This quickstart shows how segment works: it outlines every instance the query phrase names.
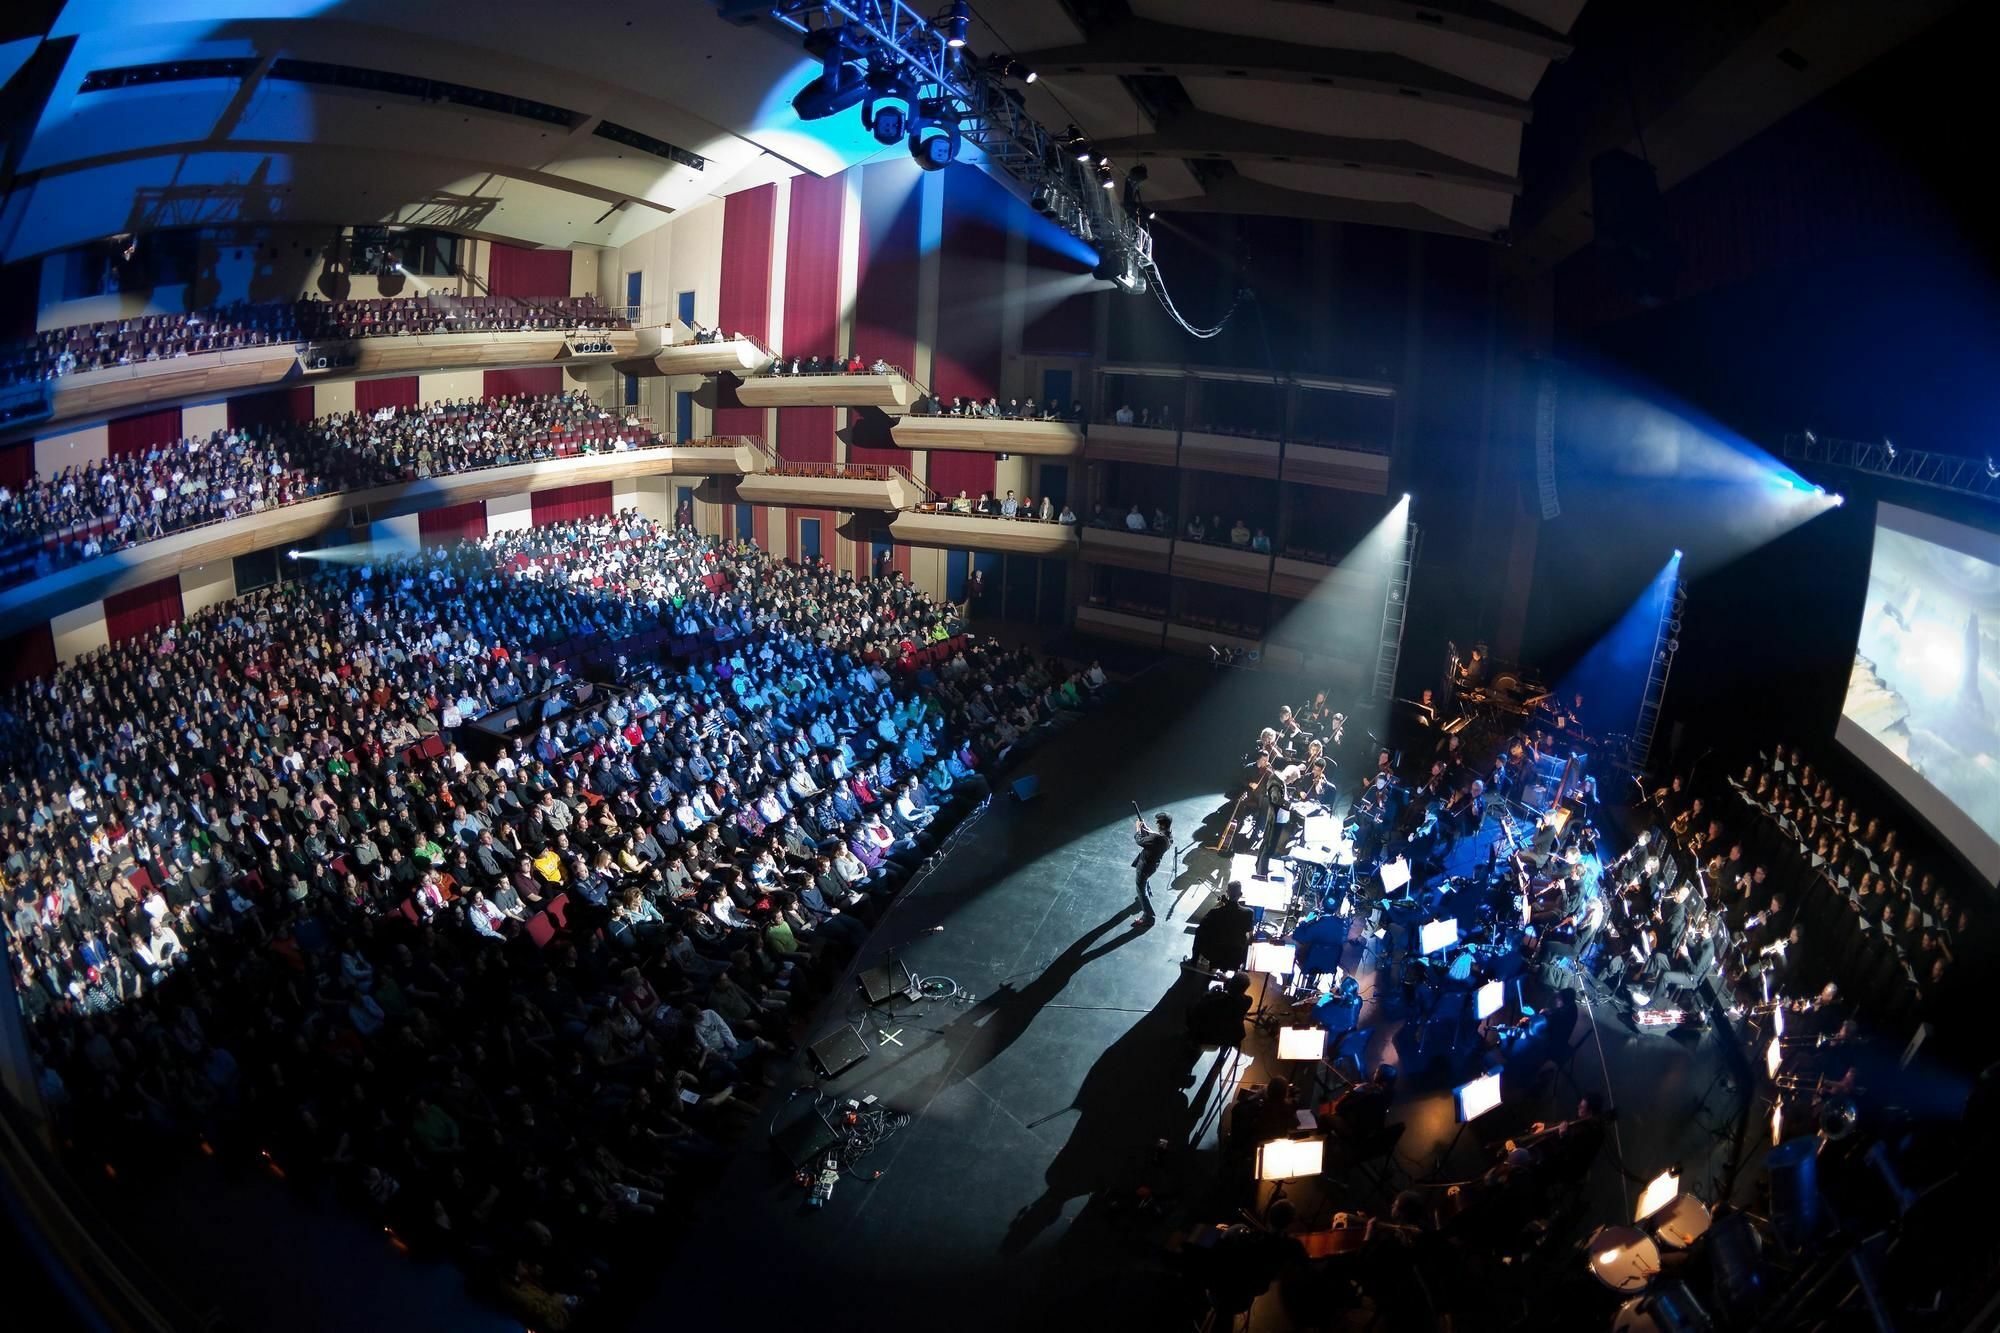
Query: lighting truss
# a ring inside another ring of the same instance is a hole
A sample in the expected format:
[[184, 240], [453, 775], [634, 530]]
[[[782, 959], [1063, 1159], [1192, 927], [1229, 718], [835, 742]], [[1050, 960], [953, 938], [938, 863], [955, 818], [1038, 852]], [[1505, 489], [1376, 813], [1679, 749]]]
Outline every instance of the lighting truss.
[[953, 48], [934, 22], [901, 0], [714, 0], [721, 17], [738, 25], [763, 24], [803, 37], [839, 27], [865, 73], [895, 69], [914, 87], [917, 101], [937, 106], [936, 122], [956, 124], [962, 138], [980, 150], [995, 175], [1025, 200], [1033, 200], [1068, 233], [1095, 248], [1104, 260], [1118, 259], [1122, 271], [1142, 272], [1151, 266], [1151, 242], [1137, 218], [1129, 217], [1118, 200], [1077, 169], [1072, 151], [1027, 113], [1017, 91], [965, 47]]
[[1787, 461], [1854, 470], [1896, 480], [1990, 500], [2000, 500], [2000, 470], [1992, 466], [1989, 459], [1928, 452], [1905, 447], [1891, 447], [1887, 441], [1865, 442], [1824, 437], [1808, 433], [1786, 436], [1782, 454]]

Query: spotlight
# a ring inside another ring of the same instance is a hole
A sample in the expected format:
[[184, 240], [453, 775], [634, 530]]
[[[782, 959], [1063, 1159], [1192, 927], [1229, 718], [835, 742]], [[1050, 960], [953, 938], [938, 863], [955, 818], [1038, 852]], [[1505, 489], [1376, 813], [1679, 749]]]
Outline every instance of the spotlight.
[[1808, 427], [1804, 432], [1804, 436], [1808, 443], [1813, 445], [1817, 445], [1817, 438], [1815, 433]]
[[[1844, 505], [1844, 495], [1837, 493], [1832, 497], [1832, 502], [1835, 507], [1840, 507]], [[1993, 472], [1991, 475], [2000, 476], [2000, 472]]]
[[1098, 159], [1095, 169], [1097, 178], [1101, 186], [1107, 190], [1114, 189], [1116, 184], [1115, 174], [1108, 157]]
[[1986, 471], [1989, 478], [1996, 479], [2000, 479], [2000, 465], [1997, 465], [1993, 456], [1988, 456], [1985, 461]]
[[1897, 457], [1898, 452], [1891, 439], [1885, 436], [1883, 442], [1889, 460], [1893, 462]]
[[1401, 495], [1401, 502], [1405, 504], [1410, 503], [1412, 498], [1410, 493], [1406, 492]]
[[286, 551], [286, 558], [294, 562], [300, 558], [300, 551], [295, 548]]
[[966, 46], [968, 24], [970, 15], [967, 0], [954, 0], [947, 14], [940, 16], [940, 25], [947, 38], [947, 45], [955, 50]]
[[1017, 80], [1025, 84], [1033, 84], [1038, 77], [1037, 73], [1018, 60], [1008, 56], [996, 54], [989, 57], [987, 63], [989, 70], [999, 77]]
[[845, 25], [819, 29], [808, 35], [805, 43], [807, 51], [822, 62], [822, 73], [794, 95], [792, 103], [795, 111], [803, 120], [827, 118], [855, 105], [869, 94], [869, 85], [856, 61], [862, 57], [862, 52], [850, 44]]
[[908, 139], [908, 148], [912, 157], [922, 169], [929, 171], [942, 170], [955, 159], [960, 145], [960, 133], [956, 125], [917, 120], [912, 122]]
[[878, 143], [888, 146], [894, 145], [905, 138], [908, 130], [907, 108], [892, 102], [877, 108], [872, 99], [864, 105], [863, 120]]
[[1673, 552], [1673, 556], [1676, 560], [1682, 558], [1683, 554], [1682, 548], [1674, 548]]

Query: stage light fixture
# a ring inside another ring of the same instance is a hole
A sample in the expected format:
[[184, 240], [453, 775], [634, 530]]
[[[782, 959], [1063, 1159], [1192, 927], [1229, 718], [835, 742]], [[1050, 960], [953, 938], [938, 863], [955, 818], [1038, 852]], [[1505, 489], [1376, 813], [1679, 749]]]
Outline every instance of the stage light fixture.
[[945, 33], [948, 47], [961, 50], [966, 44], [970, 13], [967, 0], [955, 0], [946, 14], [939, 15], [938, 26]]
[[[1837, 493], [1832, 497], [1832, 502], [1835, 507], [1840, 507], [1844, 506], [1844, 494]], [[2000, 477], [2000, 471], [1995, 471], [1990, 474], [1996, 477]]]
[[1114, 171], [1107, 157], [1099, 160], [1095, 169], [1098, 181], [1104, 190], [1113, 190], [1116, 186], [1116, 180]]
[[1997, 465], [1994, 457], [1989, 455], [1985, 461], [1986, 471], [1989, 478], [1996, 479], [2000, 479], [2000, 465]]
[[1014, 79], [1026, 84], [1033, 84], [1037, 79], [1037, 73], [1018, 60], [1006, 55], [996, 54], [988, 57], [987, 65], [989, 69], [1000, 77]]
[[1815, 433], [1808, 427], [1804, 432], [1804, 436], [1808, 443], [1816, 445], [1818, 441]]
[[960, 132], [954, 124], [914, 120], [909, 131], [908, 146], [911, 156], [922, 169], [929, 171], [942, 170], [956, 158], [960, 144]]
[[1898, 452], [1892, 441], [1889, 437], [1885, 436], [1883, 442], [1889, 460], [1893, 462], [1897, 457]]

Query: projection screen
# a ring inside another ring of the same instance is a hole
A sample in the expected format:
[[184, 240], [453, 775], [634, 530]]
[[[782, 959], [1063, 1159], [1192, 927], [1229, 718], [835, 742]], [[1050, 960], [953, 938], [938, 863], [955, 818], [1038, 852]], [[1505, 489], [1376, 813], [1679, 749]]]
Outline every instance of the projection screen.
[[1850, 680], [1836, 734], [1842, 744], [1904, 798], [1990, 882], [2000, 881], [2000, 536], [1895, 505], [1878, 506], [1866, 601], [1861, 618]]

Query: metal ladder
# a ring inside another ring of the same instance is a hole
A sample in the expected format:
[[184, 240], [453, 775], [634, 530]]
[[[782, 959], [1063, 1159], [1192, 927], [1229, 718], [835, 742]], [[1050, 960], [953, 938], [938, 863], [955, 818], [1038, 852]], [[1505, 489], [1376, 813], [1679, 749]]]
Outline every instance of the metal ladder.
[[1414, 567], [1420, 555], [1421, 533], [1420, 526], [1411, 521], [1407, 526], [1400, 552], [1391, 560], [1385, 595], [1372, 696], [1377, 701], [1389, 699], [1394, 692], [1407, 613], [1408, 595]]

